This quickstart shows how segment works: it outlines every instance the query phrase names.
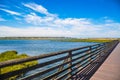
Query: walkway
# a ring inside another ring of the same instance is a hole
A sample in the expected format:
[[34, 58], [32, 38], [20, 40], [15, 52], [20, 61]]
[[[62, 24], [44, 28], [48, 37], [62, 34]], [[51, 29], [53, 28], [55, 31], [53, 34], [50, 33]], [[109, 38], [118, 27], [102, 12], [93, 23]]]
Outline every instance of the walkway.
[[90, 80], [120, 80], [120, 42], [117, 46], [106, 60], [96, 72]]

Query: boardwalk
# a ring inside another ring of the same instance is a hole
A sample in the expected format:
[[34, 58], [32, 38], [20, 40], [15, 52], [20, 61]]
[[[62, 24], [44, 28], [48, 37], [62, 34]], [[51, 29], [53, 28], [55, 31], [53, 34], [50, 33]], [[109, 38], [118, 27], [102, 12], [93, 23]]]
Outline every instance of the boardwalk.
[[106, 60], [101, 66], [98, 70], [93, 76], [90, 80], [120, 80], [120, 42], [117, 46]]
[[[21, 69], [8, 72], [1, 74], [0, 75], [0, 80], [4, 80], [12, 77], [18, 75], [20, 79], [21, 80], [31, 80], [37, 78], [41, 80], [70, 80], [68, 79], [75, 80], [89, 80], [90, 78], [96, 71], [101, 65], [106, 58], [108, 57], [106, 61], [98, 71], [91, 79], [92, 80], [120, 80], [119, 77], [120, 75], [118, 74], [120, 70], [119, 60], [120, 60], [119, 56], [120, 44], [116, 47], [116, 48], [114, 47], [118, 44], [118, 41], [116, 40], [114, 41], [109, 42], [105, 43], [97, 44], [94, 45], [81, 47], [63, 51], [51, 53], [46, 54], [42, 54], [38, 56], [34, 56], [22, 59], [10, 60], [11, 61], [0, 62], [0, 71], [1, 71], [6, 67], [15, 65], [19, 64], [36, 60], [47, 60], [47, 61], [39, 63], [33, 66], [27, 67]], [[39, 70], [34, 73], [28, 74], [30, 75], [25, 76], [19, 75], [24, 73], [25, 74], [30, 71], [34, 71], [32, 70]], [[115, 50], [111, 53], [111, 51], [115, 48]], [[108, 56], [109, 54], [110, 53], [112, 54], [109, 57]], [[41, 70], [42, 69], [44, 70]], [[16, 78], [17, 80], [17, 77]]]

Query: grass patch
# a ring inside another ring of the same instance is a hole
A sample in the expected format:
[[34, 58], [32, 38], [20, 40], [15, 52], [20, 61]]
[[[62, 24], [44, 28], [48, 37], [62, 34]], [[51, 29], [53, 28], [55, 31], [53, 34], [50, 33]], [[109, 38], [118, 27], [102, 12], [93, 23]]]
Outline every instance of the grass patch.
[[69, 42], [97, 42], [101, 43], [105, 42], [109, 42], [115, 39], [82, 39], [72, 38], [70, 39], [62, 39], [58, 41]]
[[[20, 59], [30, 57], [28, 55], [24, 54], [20, 54], [20, 55], [15, 51], [7, 51], [0, 54], [0, 62], [8, 61], [9, 60]], [[30, 61], [32, 62], [27, 62], [20, 64], [6, 67], [2, 68], [1, 69], [1, 73], [0, 74], [4, 74], [5, 73], [17, 70], [28, 67], [38, 64], [38, 61]], [[14, 80], [18, 77], [22, 75], [21, 73], [20, 75], [18, 75], [11, 77], [8, 79], [5, 80]]]

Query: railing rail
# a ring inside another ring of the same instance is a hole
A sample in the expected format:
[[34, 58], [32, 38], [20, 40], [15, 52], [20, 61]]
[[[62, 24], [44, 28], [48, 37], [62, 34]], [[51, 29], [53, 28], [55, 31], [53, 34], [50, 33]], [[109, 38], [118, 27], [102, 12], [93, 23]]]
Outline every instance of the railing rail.
[[[38, 60], [39, 64], [25, 68], [13, 71], [2, 74], [0, 74], [0, 80], [2, 80], [10, 78], [10, 77], [22, 74], [24, 74], [23, 76], [19, 76], [17, 79], [24, 80], [36, 79], [37, 78], [41, 80], [74, 80], [78, 79], [81, 80], [85, 80], [90, 78], [99, 67], [104, 61], [110, 53], [115, 47], [118, 43], [118, 42], [119, 41], [115, 40], [111, 42], [109, 42], [98, 44], [77, 48], [63, 51], [54, 53], [44, 54], [37, 56], [30, 57], [22, 59], [13, 60], [2, 62], [0, 62], [0, 69], [10, 66], [17, 65], [23, 63], [32, 61], [37, 60]], [[33, 72], [32, 73], [32, 74], [29, 73]]]

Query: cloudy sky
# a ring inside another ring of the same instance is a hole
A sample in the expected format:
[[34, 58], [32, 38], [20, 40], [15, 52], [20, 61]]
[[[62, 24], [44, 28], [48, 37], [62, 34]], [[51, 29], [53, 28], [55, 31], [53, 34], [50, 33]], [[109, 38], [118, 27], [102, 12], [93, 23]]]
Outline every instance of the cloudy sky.
[[0, 37], [10, 37], [17, 36], [24, 37], [22, 36], [33, 37], [31, 36], [38, 37], [77, 37], [81, 38], [98, 37], [120, 37], [120, 1], [118, 0], [0, 0]]

